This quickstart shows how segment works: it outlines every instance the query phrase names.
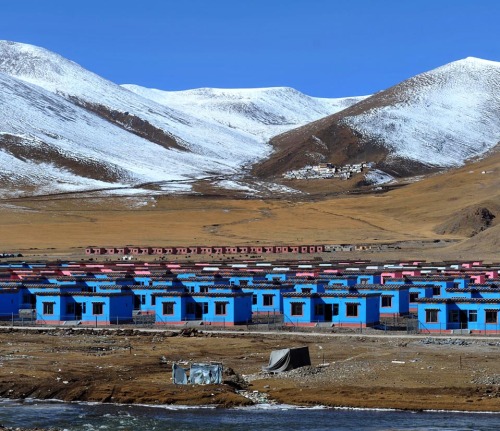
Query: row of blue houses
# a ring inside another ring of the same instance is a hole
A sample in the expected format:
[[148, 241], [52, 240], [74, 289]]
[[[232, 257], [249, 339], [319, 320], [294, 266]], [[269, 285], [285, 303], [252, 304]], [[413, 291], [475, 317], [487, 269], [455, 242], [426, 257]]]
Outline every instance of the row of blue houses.
[[417, 315], [421, 331], [429, 332], [465, 329], [470, 331], [495, 332], [499, 331], [500, 291], [498, 278], [488, 277], [485, 283], [473, 283], [471, 277], [462, 274], [442, 275], [438, 273], [400, 276], [402, 271], [392, 273], [364, 269], [357, 272], [344, 270], [330, 271], [308, 269], [295, 271], [277, 270], [275, 265], [256, 272], [244, 271], [237, 268], [218, 271], [187, 268], [177, 271], [141, 271], [122, 273], [112, 270], [106, 272], [86, 270], [84, 274], [73, 275], [66, 272], [31, 269], [19, 277], [4, 276], [0, 267], [0, 317], [7, 319], [30, 312], [38, 323], [55, 324], [74, 322], [84, 325], [103, 325], [128, 323], [137, 315], [151, 316], [158, 325], [181, 324], [191, 321], [199, 321], [208, 325], [227, 326], [251, 323], [253, 318], [258, 314], [283, 315], [285, 325], [312, 326], [322, 324], [347, 327], [367, 327], [379, 325], [381, 317]]

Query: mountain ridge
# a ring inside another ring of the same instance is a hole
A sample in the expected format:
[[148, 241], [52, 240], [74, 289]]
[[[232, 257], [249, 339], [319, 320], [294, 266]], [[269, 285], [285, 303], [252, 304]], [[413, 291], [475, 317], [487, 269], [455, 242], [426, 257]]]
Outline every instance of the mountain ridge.
[[[485, 156], [500, 140], [500, 63], [469, 57], [420, 74], [373, 95], [333, 99], [310, 97], [290, 87], [239, 89], [202, 88], [182, 91], [168, 91], [145, 88], [134, 84], [117, 85], [46, 49], [15, 42], [0, 41], [0, 102], [6, 107], [0, 115], [0, 162], [3, 193], [12, 194], [17, 186], [33, 192], [111, 188], [138, 188], [145, 183], [154, 183], [158, 192], [193, 192], [193, 183], [205, 178], [216, 186], [252, 191], [248, 184], [265, 181], [282, 182], [284, 172], [323, 162], [331, 162], [340, 165], [365, 161], [373, 163], [377, 169], [396, 177], [414, 176], [460, 166], [470, 159]], [[268, 182], [267, 192], [275, 193], [280, 187]], [[250, 165], [256, 178], [249, 178], [247, 169]]]

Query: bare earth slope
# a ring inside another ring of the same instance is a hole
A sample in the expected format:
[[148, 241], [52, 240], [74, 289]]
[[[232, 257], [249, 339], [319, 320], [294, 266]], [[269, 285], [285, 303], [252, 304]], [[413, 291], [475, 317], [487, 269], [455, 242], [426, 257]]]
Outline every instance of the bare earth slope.
[[375, 162], [379, 168], [395, 176], [411, 176], [446, 168], [462, 165], [467, 159], [484, 154], [500, 141], [500, 63], [472, 58], [467, 58], [416, 76], [384, 91], [378, 93], [338, 113], [276, 137], [272, 141], [276, 151], [270, 158], [257, 165], [254, 172], [262, 176], [272, 176], [306, 165], [324, 161], [342, 164], [365, 161]]

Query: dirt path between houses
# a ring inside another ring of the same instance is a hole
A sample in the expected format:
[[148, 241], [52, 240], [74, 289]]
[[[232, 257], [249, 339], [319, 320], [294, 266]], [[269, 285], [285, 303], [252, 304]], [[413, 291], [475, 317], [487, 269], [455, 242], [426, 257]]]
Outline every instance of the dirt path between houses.
[[[305, 335], [221, 334], [199, 332], [189, 337], [180, 336], [177, 331], [153, 332], [94, 330], [79, 331], [68, 329], [46, 330], [15, 330], [0, 327], [0, 397], [17, 398], [31, 398], [127, 403], [200, 405], [213, 404], [223, 407], [246, 405], [253, 403], [236, 392], [240, 389], [265, 392], [271, 400], [288, 404], [410, 409], [435, 409], [481, 411], [500, 411], [500, 342], [496, 339], [458, 339], [337, 336], [310, 337]], [[221, 361], [225, 368], [225, 384], [205, 386], [173, 385], [170, 379], [172, 362], [188, 363], [192, 362]], [[309, 347], [312, 365], [275, 376], [260, 374], [261, 366], [266, 365], [271, 350], [305, 345]]]

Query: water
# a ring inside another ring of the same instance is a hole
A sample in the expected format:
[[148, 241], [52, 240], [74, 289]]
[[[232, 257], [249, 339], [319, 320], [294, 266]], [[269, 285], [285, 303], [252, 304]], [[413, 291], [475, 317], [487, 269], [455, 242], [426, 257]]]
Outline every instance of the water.
[[8, 400], [0, 400], [0, 424], [7, 426], [44, 427], [52, 426], [70, 431], [115, 430], [140, 431], [151, 430], [174, 431], [215, 430], [226, 430], [245, 431], [249, 430], [288, 431], [302, 430], [313, 431], [325, 430], [340, 431], [354, 430], [365, 431], [387, 431], [391, 430], [410, 431], [500, 431], [500, 414], [449, 413], [439, 412], [412, 412], [361, 410], [310, 409], [286, 408], [288, 407], [229, 409], [131, 406], [119, 405], [50, 403], [30, 400], [22, 403]]

